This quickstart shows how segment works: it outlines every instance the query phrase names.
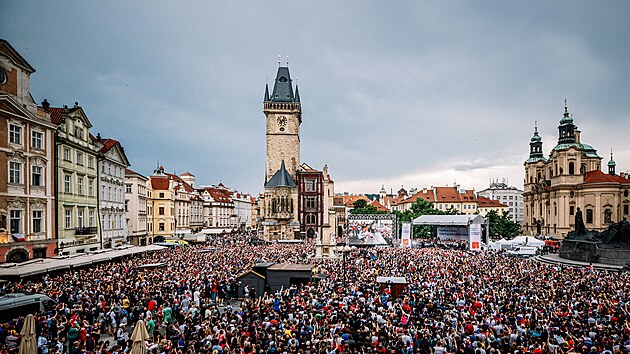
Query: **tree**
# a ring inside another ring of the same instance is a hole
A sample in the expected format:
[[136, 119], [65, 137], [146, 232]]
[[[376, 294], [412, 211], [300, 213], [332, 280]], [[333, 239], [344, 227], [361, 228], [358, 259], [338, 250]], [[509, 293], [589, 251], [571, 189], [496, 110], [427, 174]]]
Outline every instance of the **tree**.
[[353, 204], [353, 209], [349, 211], [352, 214], [387, 214], [387, 212], [383, 211], [377, 210], [377, 208], [371, 205], [370, 204], [369, 206], [367, 201], [363, 199], [357, 199]]
[[[409, 222], [418, 217], [424, 215], [456, 215], [457, 211], [453, 209], [446, 211], [435, 209], [433, 203], [427, 201], [423, 199], [419, 198], [411, 205], [410, 209], [400, 212], [395, 212], [399, 220], [405, 222]], [[415, 236], [423, 238], [431, 238], [431, 227], [426, 225], [415, 225], [413, 232]]]
[[496, 210], [492, 210], [487, 213], [486, 217], [488, 220], [490, 230], [489, 234], [493, 237], [497, 236], [502, 237], [511, 237], [520, 234], [521, 228], [520, 224], [512, 220], [507, 211], [505, 211], [500, 215]]

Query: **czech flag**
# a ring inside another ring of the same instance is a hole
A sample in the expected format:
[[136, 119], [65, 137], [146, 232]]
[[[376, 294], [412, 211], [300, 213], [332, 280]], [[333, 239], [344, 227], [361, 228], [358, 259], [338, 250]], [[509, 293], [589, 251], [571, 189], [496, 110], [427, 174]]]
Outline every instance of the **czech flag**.
[[14, 241], [19, 242], [23, 242], [25, 241], [25, 237], [24, 234], [12, 234]]

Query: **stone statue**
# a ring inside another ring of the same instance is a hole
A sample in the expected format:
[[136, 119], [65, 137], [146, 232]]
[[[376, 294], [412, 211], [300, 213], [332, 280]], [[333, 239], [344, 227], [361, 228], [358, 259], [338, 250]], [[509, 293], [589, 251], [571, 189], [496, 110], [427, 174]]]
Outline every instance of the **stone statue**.
[[581, 210], [578, 206], [576, 213], [575, 214], [575, 235], [582, 235], [586, 234], [586, 228], [583, 219]]

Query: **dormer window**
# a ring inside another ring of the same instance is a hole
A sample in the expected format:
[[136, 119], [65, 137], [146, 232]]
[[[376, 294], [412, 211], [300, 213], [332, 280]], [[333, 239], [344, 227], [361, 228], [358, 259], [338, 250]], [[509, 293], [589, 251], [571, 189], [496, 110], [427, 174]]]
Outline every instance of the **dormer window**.
[[288, 80], [286, 77], [282, 76], [278, 79], [279, 82], [286, 83]]

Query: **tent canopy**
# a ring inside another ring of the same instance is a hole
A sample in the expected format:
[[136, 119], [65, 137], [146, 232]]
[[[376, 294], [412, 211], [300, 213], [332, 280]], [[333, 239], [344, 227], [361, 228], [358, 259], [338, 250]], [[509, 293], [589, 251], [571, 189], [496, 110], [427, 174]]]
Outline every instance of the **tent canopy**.
[[423, 215], [418, 217], [412, 221], [413, 225], [422, 225], [445, 226], [467, 226], [471, 224], [484, 224], [484, 218], [479, 215]]

